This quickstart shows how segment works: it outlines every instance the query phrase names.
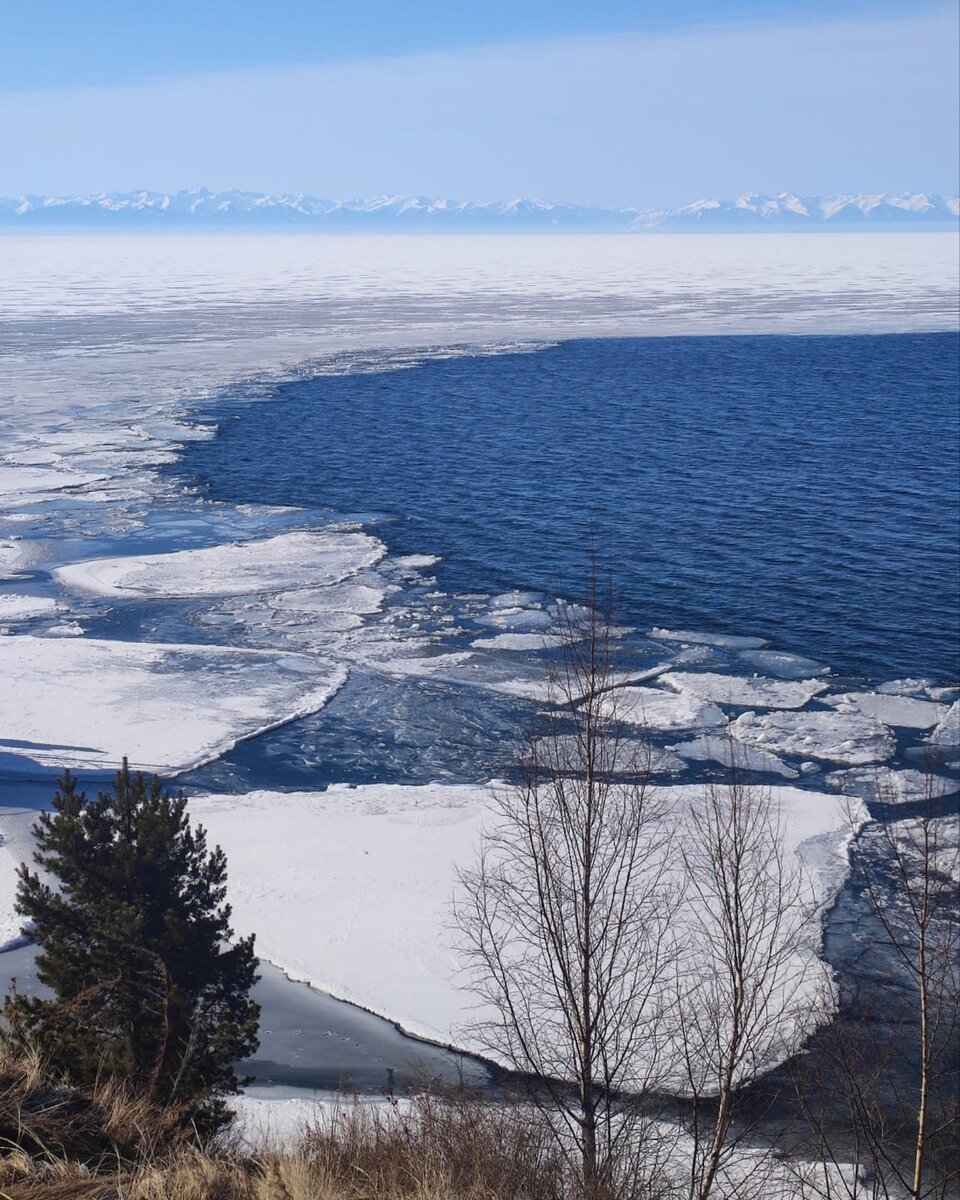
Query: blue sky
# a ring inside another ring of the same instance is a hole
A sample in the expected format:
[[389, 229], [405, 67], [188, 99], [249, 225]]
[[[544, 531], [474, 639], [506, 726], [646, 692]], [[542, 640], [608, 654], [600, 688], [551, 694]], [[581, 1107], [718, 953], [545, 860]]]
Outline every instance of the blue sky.
[[812, 192], [919, 189], [954, 193], [958, 177], [957, 58], [958, 19], [955, 5], [854, 0], [632, 0], [464, 3], [382, 2], [170, 0], [143, 5], [102, 0], [34, 0], [4, 8], [0, 46], [0, 192], [74, 192], [198, 186], [310, 192], [339, 197], [401, 192], [487, 199], [525, 195], [601, 204], [676, 204], [703, 195], [733, 196], [746, 189]]

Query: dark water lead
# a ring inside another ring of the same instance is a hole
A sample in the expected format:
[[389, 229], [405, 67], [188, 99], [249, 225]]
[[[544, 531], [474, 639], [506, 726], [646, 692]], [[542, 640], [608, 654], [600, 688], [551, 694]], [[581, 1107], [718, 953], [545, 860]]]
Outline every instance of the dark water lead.
[[[261, 962], [261, 979], [252, 993], [261, 1006], [260, 1049], [254, 1057], [238, 1065], [241, 1072], [254, 1077], [258, 1085], [325, 1091], [342, 1089], [372, 1094], [388, 1087], [401, 1091], [427, 1085], [489, 1087], [494, 1078], [492, 1069], [481, 1060], [405, 1035], [394, 1024], [361, 1008], [290, 980], [270, 963]], [[36, 945], [24, 945], [0, 954], [0, 986], [5, 994], [15, 977], [19, 991], [44, 995], [35, 970]]]

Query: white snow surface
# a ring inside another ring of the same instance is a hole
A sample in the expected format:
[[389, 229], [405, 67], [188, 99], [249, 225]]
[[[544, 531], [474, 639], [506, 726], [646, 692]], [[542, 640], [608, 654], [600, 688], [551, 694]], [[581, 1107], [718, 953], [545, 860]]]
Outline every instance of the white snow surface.
[[925, 699], [893, 693], [865, 692], [849, 692], [826, 697], [825, 701], [841, 713], [858, 713], [875, 718], [885, 724], [905, 728], [925, 729], [937, 725], [947, 714], [947, 706]]
[[258, 791], [239, 796], [210, 795], [191, 798], [190, 810], [226, 852], [230, 866], [229, 891], [237, 932], [257, 931], [259, 953], [294, 977], [399, 1021], [407, 1030], [446, 1042], [456, 1039], [455, 1021], [463, 1012], [463, 999], [453, 983], [457, 967], [447, 927], [457, 868], [471, 865], [491, 794], [485, 786], [423, 785], [332, 786], [323, 792], [285, 793]]
[[321, 586], [339, 583], [383, 557], [386, 551], [382, 541], [357, 530], [340, 528], [281, 534], [270, 538], [161, 554], [96, 559], [57, 568], [53, 574], [67, 588], [103, 595], [135, 595], [155, 598], [245, 594], [266, 591], [281, 591], [302, 585]]
[[[224, 848], [230, 865], [229, 890], [237, 933], [257, 932], [259, 953], [290, 975], [397, 1021], [410, 1032], [469, 1048], [467, 1028], [475, 1015], [473, 998], [464, 988], [450, 920], [451, 904], [457, 890], [457, 869], [475, 863], [482, 826], [493, 819], [489, 805], [495, 785], [375, 785], [356, 787], [335, 785], [322, 792], [288, 793], [257, 791], [242, 795], [201, 795], [190, 799], [190, 815], [208, 829], [211, 840]], [[768, 793], [784, 825], [786, 855], [798, 855], [810, 874], [810, 903], [826, 905], [845, 878], [848, 827], [843, 797], [781, 786]], [[653, 789], [670, 807], [670, 822], [683, 821], [690, 805], [704, 795], [701, 785]], [[807, 977], [818, 946], [816, 930], [795, 965], [797, 983]]]
[[875, 718], [858, 713], [838, 713], [825, 711], [793, 712], [778, 712], [761, 713], [745, 712], [728, 726], [730, 735], [749, 746], [755, 746], [775, 753], [838, 762], [852, 766], [884, 762], [894, 754], [895, 741], [889, 729]]
[[704, 701], [743, 707], [762, 707], [784, 709], [800, 708], [829, 686], [823, 680], [813, 679], [786, 681], [754, 676], [739, 676], [716, 673], [670, 672], [661, 675], [661, 681], [682, 693], [688, 693]]
[[122, 642], [81, 638], [0, 637], [0, 678], [17, 681], [17, 688], [0, 688], [0, 760], [11, 755], [22, 762], [19, 769], [62, 767], [101, 771], [114, 771], [125, 754], [132, 768], [167, 774], [180, 772], [220, 756], [240, 740], [320, 709], [345, 681], [346, 669], [326, 661], [297, 655], [204, 646]]

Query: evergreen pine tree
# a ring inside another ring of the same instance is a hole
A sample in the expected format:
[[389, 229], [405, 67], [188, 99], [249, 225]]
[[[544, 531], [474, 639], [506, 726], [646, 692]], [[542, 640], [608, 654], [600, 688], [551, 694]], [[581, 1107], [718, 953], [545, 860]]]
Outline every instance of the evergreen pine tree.
[[67, 771], [53, 800], [52, 812], [42, 812], [34, 827], [38, 873], [20, 866], [16, 909], [33, 924], [24, 931], [38, 941], [37, 977], [54, 992], [54, 1000], [16, 995], [7, 998], [6, 1013], [17, 1033], [38, 1043], [48, 1062], [78, 1086], [88, 1086], [98, 1079], [117, 1076], [162, 1104], [179, 1105], [201, 1130], [213, 1131], [226, 1121], [225, 1097], [240, 1087], [232, 1064], [256, 1051], [259, 1007], [248, 995], [258, 976], [253, 936], [231, 943], [230, 908], [226, 901], [226, 859], [219, 846], [208, 852], [204, 828], [189, 826], [184, 795], [168, 795], [158, 779], [130, 773], [125, 760], [112, 788], [88, 803]]

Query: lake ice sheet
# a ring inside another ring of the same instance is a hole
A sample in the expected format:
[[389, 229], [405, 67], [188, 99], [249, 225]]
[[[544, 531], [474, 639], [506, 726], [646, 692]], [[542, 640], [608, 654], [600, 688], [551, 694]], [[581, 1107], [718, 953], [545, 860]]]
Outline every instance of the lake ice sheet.
[[[263, 507], [231, 510], [190, 497], [157, 472], [185, 444], [216, 433], [195, 419], [203, 401], [225, 385], [244, 383], [251, 395], [296, 374], [405, 370], [432, 356], [534, 352], [544, 339], [610, 334], [882, 331], [956, 328], [955, 237], [926, 234], [734, 238], [322, 238], [4, 239], [0, 252], [0, 578], [4, 579], [0, 649], [0, 699], [0, 771], [13, 777], [63, 766], [109, 772], [125, 752], [133, 764], [173, 773], [222, 753], [239, 739], [319, 708], [362, 716], [351, 704], [347, 670], [399, 679], [443, 678], [456, 695], [550, 698], [537, 651], [553, 636], [549, 596], [452, 597], [428, 591], [432, 552], [385, 558], [389, 529], [328, 528], [329, 516]], [[269, 956], [299, 974], [436, 1036], [451, 1037], [462, 1005], [437, 928], [452, 887], [453, 870], [474, 848], [487, 792], [479, 777], [456, 788], [404, 786], [196, 797], [192, 805], [229, 852], [233, 903]], [[670, 680], [628, 690], [629, 717], [652, 724], [663, 742], [680, 730], [689, 739], [659, 759], [670, 768], [716, 761], [712, 734], [724, 745], [725, 705], [807, 704], [824, 669], [750, 636], [656, 628], [654, 643], [629, 677], [634, 683], [672, 668]], [[894, 726], [942, 716], [932, 692], [910, 706], [851, 693], [835, 702], [857, 712], [745, 713], [731, 723], [757, 770], [796, 775], [807, 757], [853, 765], [891, 757]], [[784, 787], [778, 791], [791, 842], [816, 863], [822, 904], [843, 876], [843, 823], [838, 795]], [[0, 927], [14, 937], [13, 871], [28, 849], [24, 814], [3, 810], [8, 839], [0, 849]], [[958, 741], [956, 703], [927, 735], [948, 746]], [[481, 729], [482, 699], [464, 702], [464, 725]], [[826, 781], [856, 796], [863, 781], [838, 773]], [[786, 680], [724, 682], [747, 668]]]

